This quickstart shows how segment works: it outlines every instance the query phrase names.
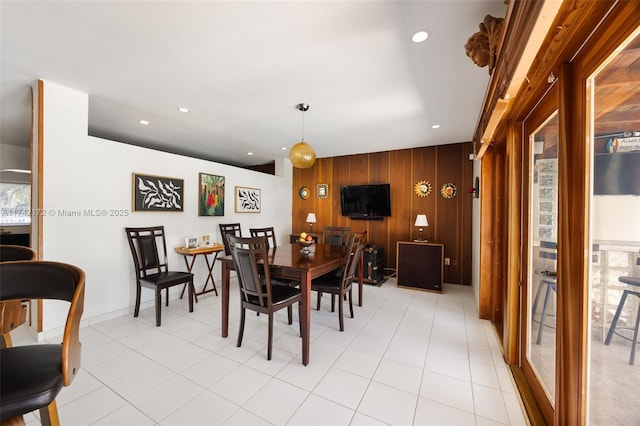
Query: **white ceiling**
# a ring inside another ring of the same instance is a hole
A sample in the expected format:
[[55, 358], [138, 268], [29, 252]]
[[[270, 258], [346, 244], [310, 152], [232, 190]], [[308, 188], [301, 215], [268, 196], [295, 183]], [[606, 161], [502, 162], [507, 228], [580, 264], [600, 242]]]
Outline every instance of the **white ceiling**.
[[[39, 78], [89, 93], [89, 134], [100, 137], [242, 166], [265, 163], [289, 155], [287, 149], [300, 140], [303, 134], [319, 158], [471, 141], [489, 79], [488, 68], [478, 68], [465, 54], [464, 45], [487, 14], [503, 18], [507, 7], [502, 0], [340, 1], [2, 1], [0, 5], [1, 56], [0, 143], [29, 146], [30, 139], [30, 86]], [[418, 29], [428, 29], [431, 38], [421, 44], [413, 44], [409, 37]], [[305, 114], [294, 108], [301, 101], [311, 106]], [[177, 112], [179, 105], [191, 108], [188, 114]], [[150, 126], [139, 125], [139, 119], [149, 120]]]

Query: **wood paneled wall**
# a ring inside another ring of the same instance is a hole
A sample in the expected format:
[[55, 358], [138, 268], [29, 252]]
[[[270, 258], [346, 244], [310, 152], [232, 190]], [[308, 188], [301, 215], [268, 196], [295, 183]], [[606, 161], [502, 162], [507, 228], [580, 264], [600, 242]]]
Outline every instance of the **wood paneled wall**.
[[[396, 242], [418, 239], [418, 229], [413, 225], [417, 214], [426, 214], [430, 226], [424, 229], [424, 239], [445, 243], [445, 258], [450, 258], [450, 265], [444, 267], [444, 282], [449, 283], [471, 285], [471, 250], [472, 196], [466, 190], [473, 185], [473, 161], [468, 159], [473, 150], [471, 143], [455, 144], [318, 159], [311, 169], [293, 169], [292, 232], [308, 231], [308, 225], [305, 221], [308, 212], [316, 213], [317, 222], [313, 229], [320, 234], [323, 226], [350, 226], [352, 231], [366, 230], [369, 243], [384, 248], [386, 268], [396, 268]], [[380, 221], [353, 220], [340, 214], [340, 187], [346, 185], [368, 184], [391, 183], [392, 216]], [[428, 197], [418, 197], [414, 191], [415, 184], [423, 179], [431, 183], [432, 191]], [[441, 185], [452, 182], [457, 187], [457, 195], [451, 199], [445, 199], [440, 194]], [[329, 184], [329, 198], [319, 199], [316, 194], [316, 184]], [[313, 194], [306, 200], [299, 197], [299, 189], [304, 186], [308, 186]]]

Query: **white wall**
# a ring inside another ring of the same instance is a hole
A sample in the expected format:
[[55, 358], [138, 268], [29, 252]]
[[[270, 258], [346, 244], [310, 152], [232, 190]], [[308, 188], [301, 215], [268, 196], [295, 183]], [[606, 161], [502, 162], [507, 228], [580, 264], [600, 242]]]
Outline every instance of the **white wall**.
[[[184, 259], [173, 252], [173, 247], [184, 245], [184, 237], [209, 234], [213, 241], [220, 241], [218, 223], [241, 222], [245, 236], [250, 227], [274, 226], [278, 233], [278, 241], [288, 242], [292, 219], [292, 175], [290, 162], [280, 168], [284, 176], [274, 176], [216, 163], [147, 149], [88, 136], [88, 95], [50, 82], [44, 82], [44, 121], [43, 210], [48, 213], [43, 217], [42, 238], [42, 259], [66, 262], [82, 267], [86, 274], [86, 285], [84, 322], [90, 324], [131, 312], [135, 301], [135, 285], [132, 259], [124, 231], [124, 227], [165, 225], [171, 269], [185, 270]], [[184, 179], [184, 212], [132, 212], [132, 172]], [[221, 217], [198, 217], [198, 181], [200, 172], [225, 176], [225, 215]], [[234, 213], [234, 186], [260, 188], [262, 199], [261, 213]], [[66, 307], [45, 305], [43, 326], [45, 334], [58, 332], [64, 321]], [[194, 267], [196, 287], [203, 287], [206, 267], [201, 256]], [[153, 291], [142, 289], [143, 307], [153, 305]], [[88, 210], [106, 211], [106, 216], [89, 216]], [[218, 264], [214, 274], [219, 286], [220, 274]], [[174, 299], [181, 290], [180, 286], [171, 292]], [[187, 310], [186, 300], [173, 303], [182, 303]], [[124, 217], [114, 214], [125, 211]]]

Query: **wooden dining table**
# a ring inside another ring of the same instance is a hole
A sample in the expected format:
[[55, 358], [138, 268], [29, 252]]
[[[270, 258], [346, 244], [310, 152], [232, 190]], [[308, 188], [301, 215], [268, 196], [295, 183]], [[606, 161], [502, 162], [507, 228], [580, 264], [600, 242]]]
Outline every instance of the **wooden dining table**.
[[[302, 361], [304, 365], [308, 365], [310, 357], [310, 316], [311, 294], [311, 281], [315, 278], [339, 268], [344, 260], [346, 247], [342, 246], [334, 246], [327, 244], [315, 244], [311, 247], [312, 252], [305, 256], [300, 252], [301, 247], [295, 243], [269, 249], [268, 259], [271, 273], [271, 277], [291, 279], [300, 281], [302, 294], [301, 307]], [[230, 271], [234, 270], [233, 258], [229, 255], [217, 258], [221, 265], [222, 280], [221, 284], [222, 308], [222, 337], [228, 337], [229, 319], [229, 303]], [[362, 255], [359, 261], [359, 282], [363, 281]]]

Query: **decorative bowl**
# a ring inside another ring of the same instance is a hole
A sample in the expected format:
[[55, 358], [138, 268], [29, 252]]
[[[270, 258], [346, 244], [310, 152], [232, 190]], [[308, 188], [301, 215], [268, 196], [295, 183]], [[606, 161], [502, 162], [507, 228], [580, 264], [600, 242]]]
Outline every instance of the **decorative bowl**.
[[315, 243], [313, 240], [306, 241], [308, 240], [298, 240], [297, 243], [303, 248], [299, 251], [304, 255], [308, 255], [312, 251], [308, 248]]

